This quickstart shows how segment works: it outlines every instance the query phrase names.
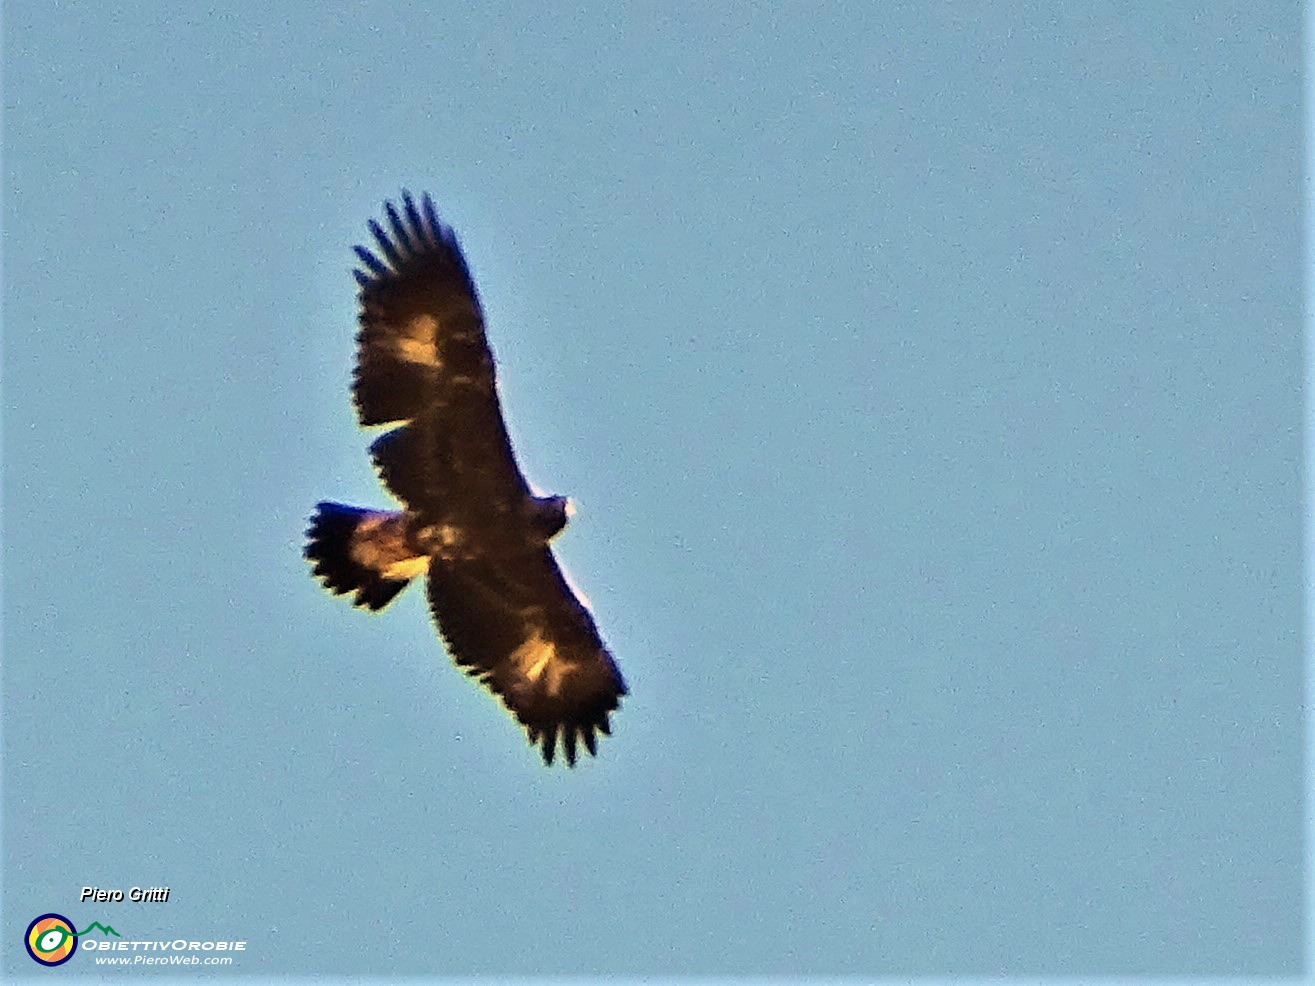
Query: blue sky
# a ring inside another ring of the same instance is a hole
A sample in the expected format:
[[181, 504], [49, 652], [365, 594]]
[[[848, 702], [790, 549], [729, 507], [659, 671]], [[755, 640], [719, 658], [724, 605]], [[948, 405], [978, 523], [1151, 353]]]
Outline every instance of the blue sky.
[[[1259, 975], [1297, 972], [1302, 961], [1301, 570], [1300, 21], [1297, 4], [1046, 7], [1023, 3], [641, 6], [290, 4], [141, 5], [128, 9], [50, 4], [6, 8], [4, 267], [4, 969], [28, 974], [21, 929], [45, 910], [113, 924], [134, 940], [199, 936], [250, 942], [233, 972], [251, 975]], [[588, 597], [632, 689], [595, 761], [546, 771], [493, 701], [450, 668], [417, 590], [372, 618], [321, 592], [299, 555], [314, 500], [384, 504], [347, 398], [355, 314], [350, 247], [402, 186], [431, 193], [460, 236], [482, 295], [512, 433], [526, 474], [581, 507], [558, 552]], [[84, 887], [171, 886], [169, 904], [79, 904]]]

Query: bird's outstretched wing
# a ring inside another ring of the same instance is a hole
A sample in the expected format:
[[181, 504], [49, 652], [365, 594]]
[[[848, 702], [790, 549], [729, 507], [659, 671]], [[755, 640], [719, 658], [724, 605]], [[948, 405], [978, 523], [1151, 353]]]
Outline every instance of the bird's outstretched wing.
[[549, 548], [544, 547], [518, 557], [453, 561], [433, 558], [429, 572], [429, 596], [433, 615], [457, 664], [500, 696], [507, 709], [526, 727], [530, 742], [540, 744], [545, 763], [552, 762], [559, 740], [569, 764], [574, 764], [580, 743], [592, 754], [596, 752], [596, 733], [610, 734], [609, 715], [627, 691], [624, 680], [599, 635], [590, 612], [569, 585]]
[[388, 229], [371, 220], [370, 227], [377, 244], [374, 251], [361, 246], [354, 248], [362, 266], [354, 272], [360, 287], [360, 327], [353, 393], [361, 425], [398, 425], [375, 441], [370, 450], [386, 486], [414, 512], [461, 523], [467, 509], [484, 518], [513, 510], [529, 492], [515, 459], [498, 400], [493, 360], [476, 291], [454, 233], [440, 221], [428, 194], [418, 204], [404, 191], [402, 210], [386, 203]]

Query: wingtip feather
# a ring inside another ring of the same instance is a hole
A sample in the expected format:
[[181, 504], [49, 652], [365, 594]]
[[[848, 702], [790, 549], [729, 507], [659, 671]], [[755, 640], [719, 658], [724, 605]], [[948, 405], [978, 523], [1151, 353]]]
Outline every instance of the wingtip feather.
[[427, 230], [425, 225], [418, 211], [414, 200], [410, 192], [403, 189], [403, 204], [407, 220], [415, 234], [425, 247], [432, 247], [436, 244], [436, 240], [431, 231]]
[[422, 202], [422, 208], [435, 244], [444, 237], [444, 228], [439, 218], [432, 197], [425, 192]]
[[402, 258], [396, 246], [382, 227], [376, 220], [370, 219], [366, 224], [377, 242], [379, 249], [385, 256], [394, 269], [402, 265]]
[[385, 210], [397, 245], [401, 247], [401, 252], [407, 255], [414, 253], [414, 247], [411, 241], [411, 237], [394, 204], [390, 201], [385, 203]]
[[359, 260], [377, 276], [386, 276], [389, 272], [388, 267], [374, 255], [374, 253], [364, 246], [359, 245], [355, 245], [353, 249]]

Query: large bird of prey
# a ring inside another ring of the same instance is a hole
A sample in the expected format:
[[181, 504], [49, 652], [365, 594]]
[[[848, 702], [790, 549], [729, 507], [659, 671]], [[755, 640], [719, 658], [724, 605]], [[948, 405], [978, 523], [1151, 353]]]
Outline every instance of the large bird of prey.
[[418, 204], [404, 191], [401, 211], [386, 202], [387, 229], [373, 220], [368, 224], [378, 249], [357, 246], [360, 322], [353, 392], [360, 425], [390, 427], [369, 448], [384, 485], [403, 505], [402, 511], [370, 510], [321, 501], [312, 519], [304, 554], [325, 586], [335, 594], [355, 593], [353, 604], [380, 611], [416, 577], [427, 576], [430, 608], [438, 629], [456, 663], [498, 695], [551, 765], [559, 742], [572, 766], [580, 743], [595, 755], [597, 733], [610, 734], [609, 717], [628, 690], [586, 607], [564, 576], [548, 544], [566, 525], [570, 509], [566, 497], [535, 495], [518, 467], [500, 408], [492, 355], [477, 294], [454, 233], [439, 220], [428, 194]]

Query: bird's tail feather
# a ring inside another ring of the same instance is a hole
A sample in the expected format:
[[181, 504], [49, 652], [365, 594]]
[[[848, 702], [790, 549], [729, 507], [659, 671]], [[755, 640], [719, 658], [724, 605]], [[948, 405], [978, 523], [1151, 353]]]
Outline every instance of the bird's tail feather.
[[[333, 502], [319, 502], [311, 519], [304, 555], [312, 564], [314, 574], [322, 580], [326, 588], [337, 595], [355, 592], [354, 604], [378, 612], [403, 590], [418, 571], [420, 559], [391, 558], [388, 550], [397, 539], [387, 528], [401, 520], [399, 515], [353, 507]], [[395, 577], [404, 572], [406, 577]]]

